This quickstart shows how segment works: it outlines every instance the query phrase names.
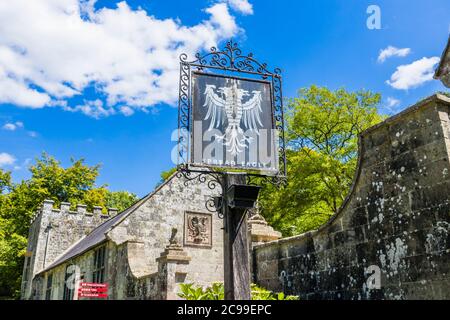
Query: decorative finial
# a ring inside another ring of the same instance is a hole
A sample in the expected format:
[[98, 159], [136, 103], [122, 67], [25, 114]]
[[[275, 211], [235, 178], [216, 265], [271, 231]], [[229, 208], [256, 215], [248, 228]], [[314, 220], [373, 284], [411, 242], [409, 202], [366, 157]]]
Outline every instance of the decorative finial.
[[177, 228], [172, 228], [171, 235], [169, 240], [169, 244], [171, 245], [174, 244], [178, 244], [176, 238], [175, 238], [178, 231]]
[[169, 243], [166, 247], [166, 250], [182, 250], [182, 247], [178, 242], [176, 238], [177, 232], [178, 231], [177, 228], [172, 228], [171, 233], [171, 235], [169, 239]]

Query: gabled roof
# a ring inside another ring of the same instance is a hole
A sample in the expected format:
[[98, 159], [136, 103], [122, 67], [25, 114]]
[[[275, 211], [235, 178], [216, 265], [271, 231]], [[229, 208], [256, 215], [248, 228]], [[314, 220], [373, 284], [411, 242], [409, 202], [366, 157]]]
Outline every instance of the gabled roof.
[[70, 259], [74, 258], [99, 245], [107, 240], [106, 235], [110, 230], [119, 224], [132, 213], [161, 189], [165, 185], [171, 180], [173, 179], [177, 172], [175, 172], [152, 192], [148, 194], [120, 213], [101, 224], [84, 237], [75, 243], [65, 251], [48, 266], [36, 274], [40, 274], [49, 270], [65, 262]]

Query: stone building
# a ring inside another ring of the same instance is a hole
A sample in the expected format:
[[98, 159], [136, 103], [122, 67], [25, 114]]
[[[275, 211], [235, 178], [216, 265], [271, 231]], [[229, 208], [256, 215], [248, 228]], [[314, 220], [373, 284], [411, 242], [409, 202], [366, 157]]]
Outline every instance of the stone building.
[[[26, 259], [23, 274], [22, 299], [77, 299], [77, 291], [74, 285], [76, 274], [83, 282], [108, 283], [108, 299], [177, 299], [178, 283], [189, 282], [204, 285], [223, 280], [223, 220], [206, 210], [205, 202], [215, 191], [208, 188], [207, 184], [196, 181], [187, 181], [183, 178], [173, 175], [153, 192], [144, 197], [127, 209], [117, 214], [117, 210], [111, 208], [108, 215], [102, 215], [100, 207], [95, 207], [92, 213], [86, 211], [86, 205], [77, 205], [77, 211], [69, 211], [70, 203], [62, 203], [60, 208], [55, 209], [53, 201], [46, 200], [32, 222], [30, 229]], [[256, 215], [249, 223], [255, 243], [279, 238], [280, 234], [276, 232], [263, 221], [260, 216]]]
[[440, 62], [434, 76], [435, 79], [437, 79], [441, 80], [444, 85], [449, 88], [450, 88], [450, 35], [446, 46], [443, 52], [441, 57]]

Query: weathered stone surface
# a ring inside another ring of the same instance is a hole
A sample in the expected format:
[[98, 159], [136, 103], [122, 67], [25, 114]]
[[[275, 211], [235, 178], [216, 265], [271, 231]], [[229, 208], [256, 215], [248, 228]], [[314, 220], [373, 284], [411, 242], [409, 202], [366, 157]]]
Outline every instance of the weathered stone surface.
[[186, 212], [184, 220], [185, 221], [184, 226], [184, 244], [194, 246], [203, 246], [208, 247], [212, 245], [211, 241], [212, 239], [212, 216], [210, 213], [206, 213]]
[[[269, 289], [276, 290], [282, 289], [286, 293], [299, 295], [305, 299], [447, 299], [450, 294], [449, 258], [450, 254], [450, 181], [449, 176], [450, 164], [449, 121], [450, 99], [441, 95], [434, 95], [363, 133], [360, 140], [359, 166], [353, 187], [343, 206], [328, 223], [317, 231], [256, 246], [253, 255], [256, 281]], [[371, 277], [375, 269], [380, 270], [380, 287], [374, 286]]]
[[449, 36], [446, 47], [443, 52], [437, 69], [436, 70], [434, 77], [436, 79], [440, 79], [445, 86], [449, 88], [450, 88], [450, 36]]
[[281, 238], [281, 233], [275, 230], [270, 226], [268, 224], [263, 217], [259, 213], [257, 209], [256, 212], [252, 214], [248, 220], [248, 226], [250, 234], [251, 241], [254, 245], [274, 240]]

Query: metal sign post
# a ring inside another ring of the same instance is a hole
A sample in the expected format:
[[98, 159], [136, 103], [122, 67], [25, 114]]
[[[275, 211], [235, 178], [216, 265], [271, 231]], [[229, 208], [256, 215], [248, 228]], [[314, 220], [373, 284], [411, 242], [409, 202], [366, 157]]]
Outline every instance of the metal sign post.
[[184, 177], [186, 186], [192, 179], [205, 183], [212, 190], [220, 187], [220, 196], [206, 200], [206, 208], [210, 211], [216, 211], [220, 218], [224, 218], [224, 276], [225, 300], [250, 300], [250, 286], [249, 243], [247, 225], [248, 209], [254, 207], [260, 188], [254, 184], [274, 183], [279, 184], [284, 183], [286, 176], [286, 164], [284, 130], [284, 121], [280, 70], [268, 71], [266, 63], [261, 63], [254, 59], [253, 54], [244, 55], [233, 41], [229, 41], [221, 52], [213, 47], [209, 53], [196, 55], [196, 60], [188, 62], [186, 53], [180, 56], [180, 74], [178, 128], [178, 177]]

